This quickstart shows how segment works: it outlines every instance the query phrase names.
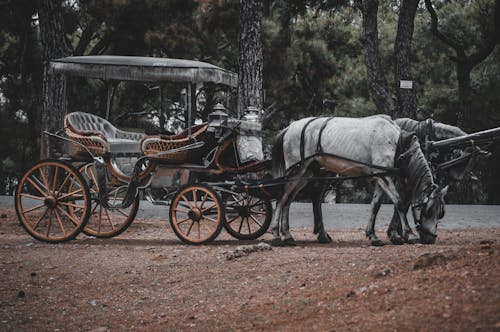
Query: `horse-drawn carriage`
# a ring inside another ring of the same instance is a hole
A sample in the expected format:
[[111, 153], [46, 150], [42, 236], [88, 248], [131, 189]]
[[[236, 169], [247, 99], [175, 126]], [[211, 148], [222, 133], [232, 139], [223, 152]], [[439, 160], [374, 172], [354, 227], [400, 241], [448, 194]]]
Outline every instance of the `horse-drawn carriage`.
[[[396, 204], [397, 194], [389, 176], [401, 173], [394, 166], [394, 153], [400, 132], [395, 123], [384, 117], [369, 117], [374, 124], [366, 133], [372, 134], [365, 144], [384, 148], [387, 144], [387, 137], [378, 144], [372, 135], [385, 126], [393, 134], [387, 150], [374, 150], [371, 156], [352, 154], [352, 143], [360, 144], [359, 133], [366, 122], [328, 117], [304, 119], [289, 139], [290, 151], [284, 153], [293, 160], [281, 177], [262, 179], [262, 172], [270, 169], [271, 160], [263, 160], [258, 113], [251, 109], [242, 117], [230, 118], [220, 104], [205, 123], [194, 124], [193, 115], [196, 86], [208, 82], [231, 88], [237, 85], [237, 75], [207, 63], [183, 60], [134, 57], [93, 56], [63, 58], [51, 62], [51, 73], [100, 79], [108, 82], [107, 119], [110, 112], [114, 90], [119, 80], [160, 84], [167, 81], [186, 84], [185, 130], [175, 135], [160, 133], [156, 135], [120, 130], [105, 119], [88, 113], [74, 112], [66, 115], [64, 121], [64, 135], [45, 133], [66, 141], [68, 153], [59, 159], [42, 160], [29, 169], [19, 181], [15, 199], [16, 212], [24, 228], [35, 238], [49, 242], [63, 242], [74, 238], [81, 232], [97, 237], [113, 237], [125, 231], [137, 214], [141, 190], [153, 204], [170, 205], [169, 220], [176, 235], [185, 243], [200, 244], [215, 240], [223, 227], [237, 239], [256, 239], [265, 233], [271, 224], [272, 210], [271, 200], [278, 199], [274, 235], [278, 238], [282, 209], [287, 214], [289, 202], [308, 181], [336, 182], [355, 177], [376, 177], [379, 184]], [[433, 180], [435, 174], [468, 162], [500, 137], [500, 128], [466, 135], [462, 132], [452, 132], [449, 139], [435, 142], [436, 136], [408, 146], [400, 155], [409, 157], [422, 146], [426, 157], [418, 157], [420, 176], [426, 172], [427, 182], [408, 177], [420, 187], [411, 189], [416, 195], [412, 204], [415, 220], [421, 236], [430, 235], [429, 244], [436, 239], [435, 229], [425, 229], [422, 219], [433, 219], [434, 228], [441, 203], [432, 205], [440, 190]], [[329, 238], [321, 224], [320, 197], [313, 198], [316, 230], [325, 241]], [[163, 191], [168, 200], [156, 200], [151, 194], [151, 188]], [[367, 229], [367, 236], [375, 241], [373, 216]], [[404, 166], [409, 172], [416, 164], [413, 160]], [[380, 197], [372, 206], [375, 216], [380, 202]], [[331, 173], [314, 171], [318, 164]], [[397, 211], [406, 224], [406, 211]], [[350, 134], [338, 137], [351, 125]], [[321, 136], [330, 136], [326, 146]], [[466, 147], [472, 147], [472, 151], [462, 151]], [[286, 217], [285, 233], [289, 231]], [[453, 154], [456, 149], [462, 152], [457, 155]], [[436, 156], [449, 156], [444, 160]]]
[[[81, 231], [94, 237], [112, 237], [121, 233], [134, 221], [139, 205], [139, 192], [144, 188], [149, 199], [156, 204], [170, 205], [170, 223], [177, 236], [186, 243], [201, 244], [214, 240], [223, 227], [232, 235], [240, 239], [254, 239], [262, 235], [269, 226], [272, 210], [270, 200], [251, 196], [234, 186], [235, 178], [244, 178], [268, 168], [270, 162], [263, 160], [257, 113], [251, 109], [240, 119], [229, 118], [220, 104], [205, 123], [194, 125], [193, 103], [196, 86], [208, 82], [227, 88], [235, 88], [238, 80], [235, 74], [207, 63], [186, 60], [134, 57], [104, 56], [58, 58], [51, 62], [51, 73], [100, 79], [109, 83], [106, 117], [109, 116], [113, 92], [118, 81], [143, 82], [160, 85], [164, 82], [178, 82], [187, 84], [187, 99], [185, 116], [186, 130], [174, 135], [160, 134], [150, 135], [118, 129], [105, 119], [92, 114], [77, 112], [67, 114], [64, 119], [64, 136], [52, 133], [45, 134], [66, 141], [67, 154], [56, 160], [42, 160], [29, 169], [19, 181], [15, 199], [16, 212], [24, 228], [35, 238], [49, 242], [63, 242], [74, 238]], [[150, 188], [162, 189], [171, 201], [153, 199], [149, 192]], [[216, 186], [196, 181], [193, 175], [203, 173], [204, 180], [211, 178], [217, 181]]]

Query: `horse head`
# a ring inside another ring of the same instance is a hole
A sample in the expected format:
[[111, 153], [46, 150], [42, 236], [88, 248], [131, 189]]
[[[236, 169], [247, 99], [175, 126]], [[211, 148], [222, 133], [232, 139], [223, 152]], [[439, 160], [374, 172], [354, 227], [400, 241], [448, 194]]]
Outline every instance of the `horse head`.
[[436, 185], [432, 185], [425, 196], [422, 202], [413, 206], [411, 211], [413, 212], [417, 230], [420, 236], [420, 242], [423, 244], [434, 244], [437, 237], [437, 228], [439, 220], [443, 218], [445, 213], [444, 198], [448, 190], [448, 186], [443, 187]]

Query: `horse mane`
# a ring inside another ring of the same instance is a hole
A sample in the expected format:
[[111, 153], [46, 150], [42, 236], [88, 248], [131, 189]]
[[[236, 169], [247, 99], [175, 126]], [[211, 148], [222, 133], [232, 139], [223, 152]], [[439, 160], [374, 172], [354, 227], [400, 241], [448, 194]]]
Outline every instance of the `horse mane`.
[[[433, 121], [429, 119], [422, 121], [418, 121], [408, 118], [400, 118], [393, 121], [403, 130], [416, 133], [417, 136], [420, 141], [424, 141], [426, 135], [429, 135], [431, 140], [442, 140], [460, 136], [466, 135], [466, 133], [458, 127], [438, 122]], [[429, 121], [431, 122], [429, 125]]]
[[[418, 199], [417, 194], [420, 193], [424, 193], [428, 187], [434, 183], [431, 170], [423, 153], [416, 135], [412, 134], [410, 137], [408, 146], [403, 154], [398, 166], [403, 170], [408, 182], [408, 188], [411, 188], [411, 198], [413, 202]], [[402, 135], [406, 135], [405, 134], [402, 130]]]
[[289, 127], [287, 127], [280, 132], [280, 133], [275, 136], [273, 144], [272, 153], [272, 172], [273, 178], [277, 178], [281, 177], [285, 175], [285, 163], [283, 149], [283, 144], [284, 136]]
[[419, 123], [420, 122], [409, 118], [399, 118], [394, 120], [394, 121], [400, 128], [400, 129], [404, 130], [408, 132], [417, 132], [417, 128]]

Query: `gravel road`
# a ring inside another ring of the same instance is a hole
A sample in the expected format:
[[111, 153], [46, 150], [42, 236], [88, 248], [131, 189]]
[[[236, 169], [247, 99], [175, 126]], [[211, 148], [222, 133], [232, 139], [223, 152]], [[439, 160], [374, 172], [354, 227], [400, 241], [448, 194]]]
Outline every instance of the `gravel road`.
[[[446, 214], [440, 225], [440, 228], [447, 229], [490, 228], [495, 228], [500, 227], [500, 205], [446, 205]], [[350, 229], [365, 228], [371, 208], [368, 204], [323, 204], [323, 213], [326, 229], [330, 230], [341, 229]], [[293, 203], [290, 210], [290, 227], [313, 227], [313, 221], [312, 204], [308, 203]], [[156, 217], [168, 219], [168, 206], [157, 206], [153, 205], [147, 201], [141, 201], [139, 211], [137, 217], [145, 219]], [[392, 205], [383, 205], [380, 210], [377, 220], [377, 228], [385, 229], [390, 221], [393, 209]], [[0, 207], [14, 207], [13, 197], [7, 196], [0, 196]], [[410, 215], [410, 225], [413, 226]]]

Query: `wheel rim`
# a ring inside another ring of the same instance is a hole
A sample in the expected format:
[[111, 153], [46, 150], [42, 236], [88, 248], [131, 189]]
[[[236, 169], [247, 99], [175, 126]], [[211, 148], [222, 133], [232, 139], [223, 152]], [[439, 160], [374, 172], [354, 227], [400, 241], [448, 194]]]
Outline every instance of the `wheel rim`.
[[186, 241], [194, 243], [201, 243], [206, 241], [217, 235], [220, 230], [222, 209], [219, 200], [215, 194], [206, 188], [199, 186], [192, 186], [184, 189], [177, 193], [173, 201], [171, 211], [171, 223], [176, 233]]
[[268, 209], [266, 200], [251, 196], [245, 193], [242, 193], [237, 195], [232, 194], [230, 199], [226, 203], [226, 222], [225, 224], [230, 232], [243, 238], [247, 237], [250, 238], [257, 234], [261, 233], [262, 228], [265, 227], [268, 216]]
[[[81, 177], [71, 166], [55, 161], [46, 161], [36, 165], [23, 175], [19, 183], [16, 195], [16, 209], [19, 218], [26, 230], [37, 239], [52, 242], [59, 242], [71, 239], [78, 234], [88, 218], [90, 199], [85, 183]], [[69, 213], [71, 209], [75, 213]]]
[[[97, 180], [95, 166], [91, 165], [85, 165], [80, 168], [80, 172], [83, 176], [89, 188], [91, 199], [90, 215], [87, 223], [83, 231], [88, 235], [99, 237], [110, 237], [119, 234], [128, 227], [135, 217], [138, 207], [138, 200], [134, 201], [131, 206], [125, 209], [107, 209], [103, 208], [99, 201], [99, 190], [96, 184]], [[120, 205], [126, 193], [126, 187], [115, 187], [110, 190], [108, 194], [110, 205], [116, 206]]]

